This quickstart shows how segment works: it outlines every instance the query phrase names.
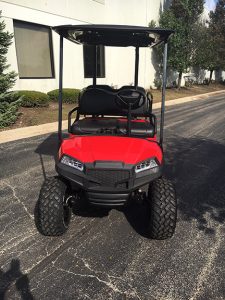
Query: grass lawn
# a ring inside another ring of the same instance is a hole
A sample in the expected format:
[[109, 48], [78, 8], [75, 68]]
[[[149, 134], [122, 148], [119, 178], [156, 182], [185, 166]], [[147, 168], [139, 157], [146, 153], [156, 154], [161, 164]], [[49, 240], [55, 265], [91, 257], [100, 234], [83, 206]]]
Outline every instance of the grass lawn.
[[[0, 131], [3, 130], [13, 129], [22, 127], [38, 125], [47, 123], [56, 122], [58, 119], [58, 107], [57, 103], [53, 102], [50, 102], [49, 107], [37, 108], [25, 108], [23, 107], [19, 108], [19, 114], [20, 114], [15, 124], [3, 129], [0, 129]], [[76, 105], [77, 104], [63, 104], [63, 120], [67, 120], [68, 112], [73, 109]]]
[[[171, 100], [184, 97], [192, 96], [196, 95], [201, 94], [212, 92], [220, 90], [225, 90], [225, 85], [221, 84], [213, 83], [208, 86], [206, 85], [194, 85], [196, 86], [185, 88], [187, 87], [183, 87], [179, 90], [172, 88], [167, 89], [166, 92], [166, 100]], [[153, 102], [156, 103], [161, 101], [161, 92], [158, 90], [152, 90], [153, 98]]]
[[[57, 121], [58, 115], [58, 105], [54, 102], [50, 102], [49, 107], [39, 108], [20, 108], [19, 111], [20, 115], [16, 123], [6, 128], [0, 130], [14, 129], [16, 128], [30, 126], [38, 125]], [[208, 86], [206, 85], [198, 85], [191, 87], [186, 88], [184, 87], [179, 90], [170, 88], [166, 92], [166, 100], [170, 100], [184, 97], [197, 95], [220, 90], [225, 90], [225, 85], [219, 84], [212, 84]], [[67, 116], [69, 111], [73, 109], [77, 105], [71, 104], [63, 104], [63, 120], [67, 120]], [[161, 91], [157, 90], [152, 90], [153, 98], [153, 102], [156, 103], [161, 101]]]

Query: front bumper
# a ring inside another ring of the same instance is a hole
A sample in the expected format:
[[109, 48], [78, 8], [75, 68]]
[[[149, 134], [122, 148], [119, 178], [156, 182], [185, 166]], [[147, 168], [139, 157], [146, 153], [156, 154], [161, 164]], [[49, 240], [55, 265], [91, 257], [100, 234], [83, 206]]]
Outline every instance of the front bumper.
[[153, 169], [147, 170], [136, 174], [134, 171], [134, 166], [117, 162], [98, 162], [85, 164], [85, 168], [84, 172], [79, 171], [60, 162], [56, 164], [56, 170], [59, 175], [69, 180], [73, 189], [85, 191], [88, 200], [91, 204], [103, 206], [120, 206], [125, 204], [128, 200], [132, 192], [154, 180], [160, 177], [162, 173], [162, 165]]

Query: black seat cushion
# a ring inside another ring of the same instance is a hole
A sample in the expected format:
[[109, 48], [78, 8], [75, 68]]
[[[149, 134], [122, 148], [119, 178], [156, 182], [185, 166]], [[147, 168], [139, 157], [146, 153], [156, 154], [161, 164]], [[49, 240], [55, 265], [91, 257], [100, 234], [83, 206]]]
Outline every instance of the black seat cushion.
[[[120, 120], [113, 118], [86, 118], [76, 121], [71, 127], [71, 133], [76, 135], [95, 134], [110, 134], [127, 135], [127, 120]], [[133, 120], [131, 123], [131, 135], [139, 137], [154, 137], [154, 126], [147, 121], [142, 122]]]
[[[146, 121], [141, 121], [143, 122], [137, 121], [132, 121], [131, 124], [131, 134], [132, 136], [143, 137], [154, 137], [155, 131], [154, 132], [154, 127], [150, 122]], [[122, 121], [118, 120], [118, 133], [120, 134], [124, 134], [124, 136], [127, 132], [127, 121]]]
[[71, 133], [78, 135], [86, 134], [111, 133], [111, 134], [116, 133], [117, 123], [117, 119], [109, 118], [86, 118], [76, 121], [71, 127]]

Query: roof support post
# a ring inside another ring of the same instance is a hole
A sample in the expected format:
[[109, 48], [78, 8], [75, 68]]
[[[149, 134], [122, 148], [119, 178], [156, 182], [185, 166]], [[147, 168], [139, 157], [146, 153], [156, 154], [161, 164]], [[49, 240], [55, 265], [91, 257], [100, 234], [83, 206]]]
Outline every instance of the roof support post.
[[163, 65], [163, 75], [162, 90], [162, 94], [161, 111], [160, 129], [160, 144], [161, 148], [163, 144], [163, 136], [164, 122], [165, 104], [165, 95], [166, 91], [167, 75], [167, 56], [168, 46], [168, 42], [169, 41], [165, 40], [164, 48]]
[[96, 86], [97, 70], [97, 46], [96, 44], [93, 48], [93, 53], [94, 57], [93, 64], [93, 84], [94, 88]]
[[62, 142], [62, 95], [63, 77], [63, 37], [64, 36], [60, 35], [60, 46], [59, 63], [59, 89], [58, 106], [58, 136], [59, 148]]
[[136, 47], [135, 50], [135, 74], [134, 83], [136, 89], [138, 85], [138, 78], [139, 62], [139, 47]]

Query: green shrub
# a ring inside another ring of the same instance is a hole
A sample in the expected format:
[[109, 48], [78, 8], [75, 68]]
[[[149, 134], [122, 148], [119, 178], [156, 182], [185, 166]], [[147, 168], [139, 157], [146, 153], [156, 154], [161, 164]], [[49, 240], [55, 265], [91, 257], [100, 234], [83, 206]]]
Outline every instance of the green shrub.
[[49, 98], [47, 94], [40, 92], [36, 91], [20, 90], [22, 91], [17, 91], [17, 95], [22, 96], [23, 96], [23, 99], [21, 105], [23, 107], [45, 107], [49, 105]]
[[[78, 102], [78, 98], [80, 91], [79, 89], [65, 88], [64, 87], [62, 97], [63, 103], [76, 103]], [[46, 94], [49, 96], [50, 100], [54, 101], [58, 101], [59, 91], [58, 89], [50, 91]]]
[[23, 100], [22, 97], [18, 98], [18, 96], [14, 93], [2, 93], [4, 94], [0, 94], [0, 128], [3, 128], [8, 126], [14, 123], [17, 119], [19, 113], [18, 112], [18, 108], [21, 104], [22, 100]]

